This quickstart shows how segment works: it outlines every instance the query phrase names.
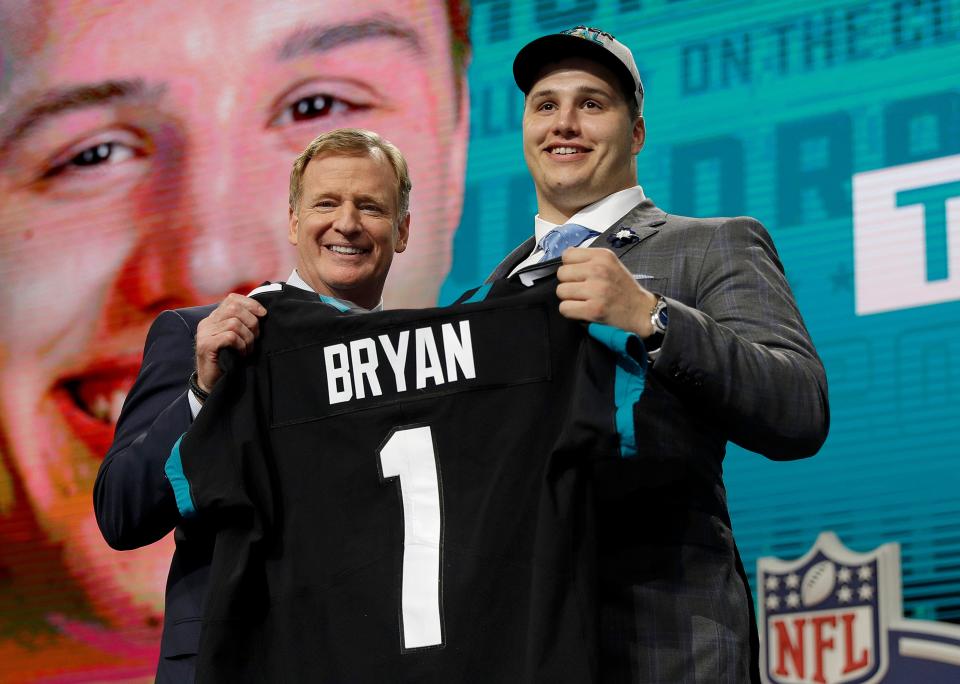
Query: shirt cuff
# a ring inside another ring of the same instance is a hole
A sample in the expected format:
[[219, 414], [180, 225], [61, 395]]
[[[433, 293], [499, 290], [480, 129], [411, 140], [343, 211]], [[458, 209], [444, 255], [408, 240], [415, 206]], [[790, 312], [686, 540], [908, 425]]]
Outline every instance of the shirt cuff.
[[195, 420], [203, 406], [203, 405], [199, 400], [189, 388], [187, 392], [191, 415], [192, 420]]

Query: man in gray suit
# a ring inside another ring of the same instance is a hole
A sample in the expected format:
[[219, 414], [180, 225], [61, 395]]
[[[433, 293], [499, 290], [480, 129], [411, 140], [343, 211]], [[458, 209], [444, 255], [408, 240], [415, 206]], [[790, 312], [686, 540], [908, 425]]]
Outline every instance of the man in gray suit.
[[651, 359], [644, 393], [634, 411], [639, 458], [598, 467], [595, 474], [601, 526], [599, 534], [603, 681], [731, 683], [759, 680], [757, 635], [750, 587], [733, 538], [722, 477], [722, 462], [728, 440], [777, 461], [814, 455], [826, 437], [829, 422], [825, 373], [803, 323], [769, 234], [758, 221], [747, 217], [699, 219], [667, 215], [646, 198], [637, 181], [636, 157], [644, 143], [643, 88], [631, 51], [607, 33], [583, 26], [533, 41], [519, 52], [514, 63], [515, 80], [525, 95], [523, 138], [525, 159], [536, 186], [538, 206], [534, 235], [500, 263], [490, 279], [507, 277], [551, 257], [567, 245], [557, 276], [561, 312], [569, 318], [606, 323], [639, 335]]

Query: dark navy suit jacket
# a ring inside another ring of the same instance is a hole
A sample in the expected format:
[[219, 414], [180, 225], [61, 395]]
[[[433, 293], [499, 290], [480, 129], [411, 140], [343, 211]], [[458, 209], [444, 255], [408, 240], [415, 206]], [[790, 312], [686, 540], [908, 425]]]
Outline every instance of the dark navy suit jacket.
[[213, 311], [214, 305], [164, 311], [154, 322], [147, 336], [141, 369], [119, 417], [113, 443], [101, 464], [94, 488], [94, 504], [97, 521], [105, 539], [111, 547], [120, 550], [134, 549], [153, 543], [175, 529], [176, 548], [167, 580], [164, 624], [157, 681], [184, 681], [184, 666], [197, 651], [212, 548], [212, 536], [198, 525], [181, 520], [164, 468], [174, 443], [191, 425], [191, 415], [187, 395], [188, 379], [194, 368], [194, 340], [198, 323]]

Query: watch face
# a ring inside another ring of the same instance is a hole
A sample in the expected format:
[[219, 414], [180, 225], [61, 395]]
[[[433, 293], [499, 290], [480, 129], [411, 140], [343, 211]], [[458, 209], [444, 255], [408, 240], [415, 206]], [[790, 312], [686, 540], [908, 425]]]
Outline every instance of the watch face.
[[667, 313], [667, 303], [662, 298], [653, 309], [650, 316], [650, 323], [655, 331], [661, 334], [667, 332], [667, 321], [669, 320], [669, 316]]
[[668, 312], [665, 300], [660, 299], [652, 314], [651, 319], [651, 323], [657, 332], [661, 333], [665, 333], [668, 322]]

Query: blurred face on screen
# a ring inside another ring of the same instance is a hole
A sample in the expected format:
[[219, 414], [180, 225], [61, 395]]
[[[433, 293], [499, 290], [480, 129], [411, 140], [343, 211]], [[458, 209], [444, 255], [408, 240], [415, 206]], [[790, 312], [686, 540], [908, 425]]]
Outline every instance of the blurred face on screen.
[[446, 7], [441, 1], [400, 0], [252, 2], [0, 2], [0, 300], [0, 512], [26, 507], [45, 538], [62, 548], [63, 562], [102, 616], [115, 623], [142, 624], [145, 617], [159, 614], [172, 543], [125, 553], [109, 552], [96, 527], [91, 506], [92, 484], [127, 389], [136, 374], [147, 326], [162, 309], [217, 301], [231, 291], [244, 292], [266, 279], [285, 279], [296, 262], [296, 250], [287, 242], [287, 194], [290, 163], [319, 132], [342, 126], [369, 128], [403, 146], [415, 189], [410, 210], [417, 228], [404, 259], [391, 273], [384, 293], [387, 306], [432, 304], [449, 264], [451, 235], [459, 220], [466, 139], [466, 104], [458, 100]]

